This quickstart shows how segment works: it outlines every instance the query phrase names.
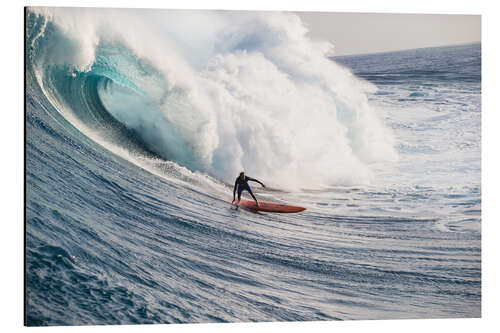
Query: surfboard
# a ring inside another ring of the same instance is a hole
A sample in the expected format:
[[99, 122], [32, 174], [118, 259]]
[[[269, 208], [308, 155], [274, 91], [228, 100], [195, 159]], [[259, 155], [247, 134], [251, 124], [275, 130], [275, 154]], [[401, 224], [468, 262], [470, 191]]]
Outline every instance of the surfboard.
[[262, 202], [259, 201], [259, 206], [256, 206], [254, 201], [245, 200], [241, 200], [239, 206], [256, 211], [268, 212], [279, 213], [295, 213], [300, 212], [306, 210], [306, 208], [297, 206], [277, 204], [278, 203]]

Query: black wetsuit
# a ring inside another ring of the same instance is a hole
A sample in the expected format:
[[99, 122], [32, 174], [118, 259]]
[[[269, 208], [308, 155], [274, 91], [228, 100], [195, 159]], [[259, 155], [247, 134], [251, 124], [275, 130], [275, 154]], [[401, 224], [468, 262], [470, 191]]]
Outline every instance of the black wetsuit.
[[238, 176], [236, 179], [233, 191], [233, 197], [234, 197], [237, 190], [238, 195], [238, 202], [241, 198], [241, 194], [243, 190], [247, 190], [255, 201], [257, 201], [257, 200], [248, 184], [248, 181], [254, 181], [264, 186], [265, 185], [256, 179], [250, 177], [244, 176], [245, 177]]

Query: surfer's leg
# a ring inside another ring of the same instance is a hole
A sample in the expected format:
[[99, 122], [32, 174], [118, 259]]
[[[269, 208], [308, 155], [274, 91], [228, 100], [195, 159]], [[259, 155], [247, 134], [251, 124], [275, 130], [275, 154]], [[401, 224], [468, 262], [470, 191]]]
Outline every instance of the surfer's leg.
[[238, 207], [241, 200], [241, 196], [243, 189], [241, 186], [238, 186], [237, 193], [238, 198], [237, 205]]
[[257, 200], [250, 187], [248, 185], [246, 189], [248, 191], [256, 203], [257, 206], [259, 206], [259, 204]]

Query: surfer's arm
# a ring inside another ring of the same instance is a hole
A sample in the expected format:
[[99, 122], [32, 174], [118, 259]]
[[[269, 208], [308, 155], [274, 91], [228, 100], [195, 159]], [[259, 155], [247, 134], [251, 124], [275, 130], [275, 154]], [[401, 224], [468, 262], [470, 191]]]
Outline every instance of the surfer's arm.
[[235, 196], [238, 184], [238, 181], [236, 180], [234, 185], [233, 192], [233, 201], [235, 200]]
[[258, 180], [250, 177], [247, 177], [248, 181], [253, 181], [258, 183], [264, 187], [266, 187], [265, 184], [264, 184]]

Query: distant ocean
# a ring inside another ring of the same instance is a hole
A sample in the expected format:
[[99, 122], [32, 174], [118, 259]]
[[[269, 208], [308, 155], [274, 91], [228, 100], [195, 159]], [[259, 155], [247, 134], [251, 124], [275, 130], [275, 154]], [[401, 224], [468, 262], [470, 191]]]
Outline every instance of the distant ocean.
[[[481, 317], [481, 44], [474, 44], [325, 59], [323, 45], [308, 39], [297, 16], [278, 13], [197, 12], [30, 8], [27, 12], [26, 67], [26, 322], [28, 326], [51, 325], [119, 324]], [[258, 214], [229, 208], [234, 180], [241, 170], [269, 185], [266, 191], [250, 183], [260, 200], [302, 205], [308, 209], [300, 214]], [[168, 20], [173, 17], [200, 22], [187, 34]]]

